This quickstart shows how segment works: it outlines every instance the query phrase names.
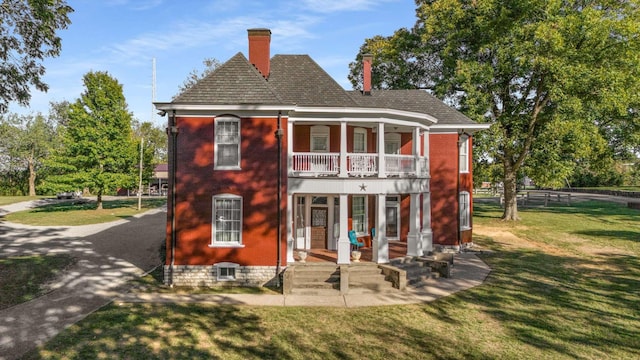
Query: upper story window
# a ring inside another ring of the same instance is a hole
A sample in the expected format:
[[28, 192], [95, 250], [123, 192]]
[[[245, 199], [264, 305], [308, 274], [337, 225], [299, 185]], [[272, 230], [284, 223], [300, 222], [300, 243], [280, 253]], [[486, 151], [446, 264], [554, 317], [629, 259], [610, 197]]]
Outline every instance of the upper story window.
[[211, 246], [228, 246], [233, 247], [242, 246], [242, 197], [236, 195], [226, 194], [222, 194], [213, 196], [212, 227], [212, 242]]
[[385, 136], [385, 154], [400, 154], [401, 142], [401, 135], [397, 133], [386, 133]]
[[367, 134], [366, 129], [362, 128], [355, 128], [354, 131], [353, 152], [356, 153], [365, 153], [367, 150]]
[[310, 131], [311, 135], [310, 142], [311, 152], [329, 152], [329, 126], [312, 126]]
[[459, 159], [459, 169], [460, 173], [469, 173], [469, 145], [468, 136], [460, 136]]
[[215, 118], [215, 156], [214, 169], [240, 169], [240, 119], [232, 117]]
[[459, 214], [460, 218], [459, 219], [460, 230], [467, 230], [471, 229], [471, 223], [470, 200], [470, 193], [465, 191], [459, 193], [459, 208], [460, 206]]

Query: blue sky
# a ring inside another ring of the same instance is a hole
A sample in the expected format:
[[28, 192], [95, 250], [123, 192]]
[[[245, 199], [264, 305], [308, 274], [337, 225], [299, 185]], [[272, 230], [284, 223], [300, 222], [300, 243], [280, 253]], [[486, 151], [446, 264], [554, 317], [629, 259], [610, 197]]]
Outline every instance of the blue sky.
[[347, 79], [349, 63], [353, 61], [364, 39], [376, 35], [390, 35], [399, 27], [411, 27], [415, 22], [415, 3], [411, 0], [278, 0], [274, 1], [228, 0], [68, 0], [68, 4], [74, 8], [69, 29], [60, 32], [63, 46], [60, 57], [45, 60], [47, 73], [44, 79], [51, 87], [47, 93], [32, 91], [31, 107], [27, 108], [12, 105], [9, 110], [18, 113], [41, 112], [47, 115], [50, 101], [75, 101], [83, 91], [82, 77], [89, 71], [107, 71], [122, 84], [129, 109], [138, 120], [161, 124], [165, 121], [152, 111], [152, 59], [156, 58], [156, 101], [170, 101], [191, 71], [204, 69], [202, 62], [205, 58], [214, 58], [224, 62], [239, 51], [247, 55], [247, 28], [268, 28], [272, 30], [271, 54], [308, 54], [346, 89], [352, 88]]

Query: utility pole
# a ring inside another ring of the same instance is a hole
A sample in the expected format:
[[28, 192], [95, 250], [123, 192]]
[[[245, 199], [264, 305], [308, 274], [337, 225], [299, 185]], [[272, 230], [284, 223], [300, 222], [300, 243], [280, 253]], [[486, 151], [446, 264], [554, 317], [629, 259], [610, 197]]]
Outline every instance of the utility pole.
[[139, 170], [139, 177], [138, 198], [138, 205], [137, 210], [139, 211], [141, 210], [142, 190], [142, 182], [143, 162], [143, 148], [144, 140], [141, 136], [140, 143], [140, 149]]

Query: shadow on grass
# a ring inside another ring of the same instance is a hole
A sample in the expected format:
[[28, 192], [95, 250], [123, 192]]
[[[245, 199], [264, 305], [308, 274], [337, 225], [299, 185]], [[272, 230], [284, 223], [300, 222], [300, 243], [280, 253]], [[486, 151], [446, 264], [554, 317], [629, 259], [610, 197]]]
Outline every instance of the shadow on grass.
[[500, 324], [508, 337], [537, 348], [547, 357], [566, 356], [573, 358], [609, 357], [624, 358], [632, 354], [637, 356], [640, 345], [640, 299], [637, 295], [637, 282], [640, 277], [640, 260], [635, 256], [606, 255], [596, 258], [568, 257], [551, 255], [537, 250], [521, 249], [503, 249], [491, 239], [486, 237], [475, 237], [474, 241], [499, 250], [491, 255], [480, 255], [482, 259], [490, 265], [492, 271], [484, 285], [436, 303], [431, 307], [426, 307], [425, 311], [442, 321], [457, 325], [449, 316], [459, 308], [477, 308]]
[[[97, 205], [96, 200], [84, 199], [85, 198], [69, 201], [59, 202], [38, 207], [31, 210], [31, 212], [65, 212], [72, 211], [95, 210]], [[103, 209], [137, 208], [138, 199], [127, 198], [128, 199], [107, 200], [103, 202]], [[146, 198], [142, 200], [142, 208], [156, 208], [166, 204], [166, 198]]]

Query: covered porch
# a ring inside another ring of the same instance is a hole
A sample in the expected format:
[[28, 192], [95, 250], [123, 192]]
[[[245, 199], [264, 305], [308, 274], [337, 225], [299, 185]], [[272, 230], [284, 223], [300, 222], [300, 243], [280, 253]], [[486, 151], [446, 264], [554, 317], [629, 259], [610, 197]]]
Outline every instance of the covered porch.
[[[320, 263], [324, 262], [337, 263], [338, 257], [337, 250], [319, 249], [311, 249], [306, 251], [307, 255], [305, 262], [310, 263]], [[390, 260], [407, 256], [407, 245], [405, 242], [397, 241], [389, 241], [389, 258]], [[373, 252], [371, 247], [364, 247], [359, 249], [362, 255], [361, 254], [360, 262], [373, 262]], [[300, 263], [300, 257], [296, 251], [294, 254], [295, 263]]]

